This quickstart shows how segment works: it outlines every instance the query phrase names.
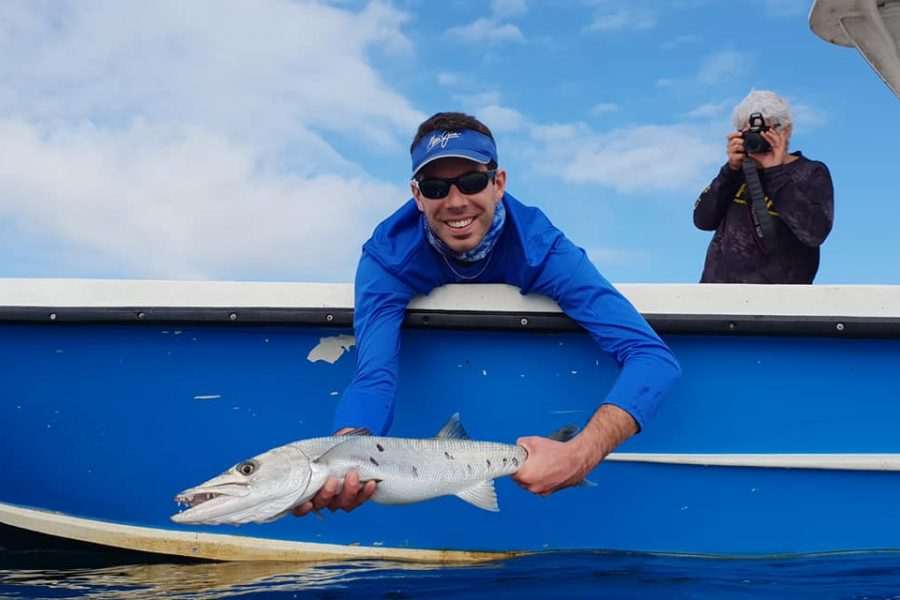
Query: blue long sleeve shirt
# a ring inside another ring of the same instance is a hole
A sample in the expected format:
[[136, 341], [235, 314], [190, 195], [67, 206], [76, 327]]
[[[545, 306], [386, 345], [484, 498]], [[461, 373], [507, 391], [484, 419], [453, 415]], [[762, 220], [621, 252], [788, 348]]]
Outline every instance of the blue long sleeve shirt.
[[450, 283], [506, 283], [518, 287], [522, 294], [537, 293], [553, 298], [566, 314], [585, 328], [602, 349], [613, 356], [622, 370], [601, 404], [610, 403], [628, 412], [642, 429], [681, 373], [676, 358], [638, 312], [595, 268], [584, 251], [565, 237], [539, 209], [523, 205], [508, 193], [503, 198], [507, 214], [504, 230], [488, 257], [465, 268], [455, 263], [453, 269], [426, 240], [421, 214], [412, 199], [379, 225], [364, 246], [355, 279], [354, 327], [357, 344], [357, 371], [341, 398], [334, 419], [335, 430], [345, 427], [366, 427], [377, 435], [386, 433], [392, 423], [399, 357], [401, 325], [408, 302], [416, 295], [430, 293], [434, 288]]

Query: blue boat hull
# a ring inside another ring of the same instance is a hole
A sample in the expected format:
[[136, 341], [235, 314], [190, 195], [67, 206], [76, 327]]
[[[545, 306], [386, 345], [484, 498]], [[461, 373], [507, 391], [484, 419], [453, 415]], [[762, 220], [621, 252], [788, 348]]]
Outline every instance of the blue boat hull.
[[[570, 489], [544, 499], [527, 493], [506, 478], [496, 482], [501, 513], [483, 512], [453, 497], [413, 505], [389, 508], [371, 503], [354, 512], [240, 527], [182, 527], [171, 522], [175, 493], [261, 451], [294, 440], [330, 433], [334, 405], [353, 373], [356, 353], [351, 347], [333, 363], [307, 358], [323, 339], [353, 334], [347, 327], [178, 323], [104, 324], [46, 324], [0, 323], [0, 352], [6, 373], [0, 409], [4, 432], [0, 444], [5, 468], [0, 469], [0, 503], [42, 509], [80, 518], [173, 531], [190, 531], [365, 547], [502, 551], [579, 549], [750, 555], [900, 548], [900, 520], [896, 519], [895, 499], [900, 497], [900, 474], [890, 471], [603, 462], [590, 477], [599, 487]], [[900, 339], [846, 339], [800, 336], [672, 334], [664, 335], [682, 363], [684, 377], [647, 429], [618, 449], [620, 453], [693, 455], [900, 454], [900, 383], [893, 374], [900, 361]], [[586, 334], [574, 331], [539, 333], [419, 328], [404, 331], [394, 436], [431, 437], [453, 412], [459, 412], [472, 438], [513, 443], [519, 435], [545, 434], [569, 423], [584, 424], [615, 378], [617, 367]]]

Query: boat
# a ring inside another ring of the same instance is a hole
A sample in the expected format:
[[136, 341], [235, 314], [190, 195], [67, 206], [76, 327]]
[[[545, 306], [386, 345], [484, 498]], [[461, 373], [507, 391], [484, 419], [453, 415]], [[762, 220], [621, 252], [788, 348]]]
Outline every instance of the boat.
[[813, 32], [826, 41], [840, 46], [856, 48], [871, 67], [892, 91], [900, 98], [900, 0], [814, 0], [809, 17], [809, 23]]
[[[555, 551], [616, 551], [752, 557], [854, 551], [900, 551], [900, 525], [893, 503], [900, 493], [900, 384], [894, 370], [900, 362], [900, 286], [635, 284], [617, 285], [678, 355], [685, 375], [644, 431], [625, 442], [589, 475], [598, 487], [568, 489], [543, 499], [519, 489], [508, 477], [496, 481], [501, 512], [484, 512], [451, 496], [402, 507], [369, 503], [353, 512], [235, 527], [174, 524], [174, 494], [245, 458], [293, 440], [330, 434], [333, 408], [355, 369], [352, 286], [343, 284], [35, 279], [0, 279], [0, 350], [4, 375], [1, 402], [0, 547], [73, 547], [137, 553], [157, 558], [262, 561], [394, 560], [421, 563], [463, 563]], [[520, 436], [546, 433], [588, 420], [617, 374], [615, 363], [551, 301], [500, 285], [449, 285], [410, 303], [404, 325], [396, 415], [392, 436], [431, 437], [456, 412], [473, 438], [512, 443]], [[815, 0], [808, 20], [813, 31], [828, 42], [856, 48], [894, 92], [900, 96], [900, 1]]]
[[[738, 556], [900, 549], [900, 524], [893, 501], [900, 496], [900, 382], [893, 371], [900, 362], [900, 286], [647, 284], [617, 285], [677, 353], [685, 374], [646, 429], [618, 448], [590, 476], [598, 487], [567, 489], [544, 499], [521, 490], [508, 477], [496, 481], [500, 513], [486, 512], [450, 496], [407, 506], [364, 505], [355, 511], [240, 526], [188, 526], [172, 523], [175, 493], [266, 449], [299, 439], [330, 434], [334, 405], [355, 371], [351, 285], [336, 284], [163, 281], [0, 279], [0, 345], [5, 376], [0, 412], [4, 433], [0, 440], [0, 546], [13, 547], [22, 540], [67, 541], [114, 549], [200, 559], [298, 561], [371, 558], [425, 562], [470, 562], [548, 551], [623, 551]], [[457, 411], [472, 438], [512, 443], [521, 435], [543, 434], [588, 420], [618, 372], [615, 363], [548, 298], [522, 295], [509, 285], [448, 285], [410, 303], [404, 324], [396, 417], [390, 435], [429, 438]]]

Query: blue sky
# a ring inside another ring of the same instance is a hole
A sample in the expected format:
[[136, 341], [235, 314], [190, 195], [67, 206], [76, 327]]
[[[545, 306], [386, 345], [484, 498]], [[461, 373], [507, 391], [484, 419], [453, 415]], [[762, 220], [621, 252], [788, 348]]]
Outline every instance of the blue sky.
[[772, 89], [792, 102], [795, 125], [791, 147], [828, 164], [835, 184], [836, 224], [824, 247], [817, 283], [900, 283], [900, 195], [897, 191], [900, 102], [854, 50], [827, 44], [808, 29], [809, 1], [773, 0], [497, 0], [490, 2], [424, 0], [300, 2], [284, 0], [5, 1], [0, 15], [0, 277], [100, 277], [351, 282], [359, 249], [376, 223], [408, 198], [409, 144], [417, 123], [436, 111], [461, 110], [478, 116], [493, 129], [513, 195], [545, 211], [613, 282], [697, 282], [711, 234], [694, 229], [690, 213], [696, 197], [722, 164], [731, 110], [751, 89]]

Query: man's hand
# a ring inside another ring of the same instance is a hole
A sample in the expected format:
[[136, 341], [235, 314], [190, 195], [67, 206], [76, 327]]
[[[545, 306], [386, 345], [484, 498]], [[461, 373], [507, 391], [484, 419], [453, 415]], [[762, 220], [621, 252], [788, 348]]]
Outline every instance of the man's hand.
[[360, 484], [359, 475], [355, 469], [347, 473], [341, 486], [341, 480], [335, 477], [329, 478], [312, 500], [295, 507], [292, 511], [295, 516], [304, 516], [313, 511], [318, 511], [327, 507], [331, 512], [342, 510], [349, 512], [361, 505], [373, 495], [376, 489], [376, 481], [370, 481]]
[[537, 436], [519, 438], [516, 442], [529, 452], [526, 461], [512, 478], [522, 487], [533, 493], [546, 496], [562, 489], [578, 484], [612, 450], [637, 431], [637, 424], [627, 412], [611, 404], [605, 404], [600, 407], [580, 434], [568, 442], [560, 442]]
[[[331, 512], [342, 510], [349, 512], [361, 505], [373, 495], [376, 489], [376, 481], [370, 481], [360, 484], [359, 475], [355, 469], [346, 474], [343, 483], [336, 477], [329, 478], [313, 499], [295, 507], [292, 512], [296, 517], [304, 516], [313, 511], [318, 511], [327, 507]], [[339, 436], [351, 432], [353, 428], [344, 428], [335, 433]]]
[[586, 452], [578, 437], [565, 443], [538, 436], [518, 438], [517, 443], [529, 453], [524, 464], [512, 478], [525, 489], [541, 496], [546, 496], [561, 489], [575, 485], [585, 478], [596, 463]]

